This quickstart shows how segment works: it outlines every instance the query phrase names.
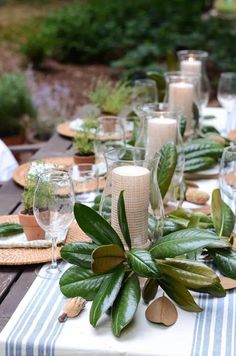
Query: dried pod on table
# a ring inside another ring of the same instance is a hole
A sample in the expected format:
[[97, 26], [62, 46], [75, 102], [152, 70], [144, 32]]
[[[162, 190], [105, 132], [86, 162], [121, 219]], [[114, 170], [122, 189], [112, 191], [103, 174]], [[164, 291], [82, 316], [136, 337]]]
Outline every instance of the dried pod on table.
[[208, 193], [194, 188], [189, 188], [186, 192], [185, 196], [187, 201], [195, 204], [202, 205], [206, 204], [210, 197]]
[[72, 318], [78, 316], [83, 309], [84, 309], [86, 302], [86, 300], [81, 297], [76, 297], [71, 299], [66, 302], [63, 309], [63, 313], [59, 316], [58, 320], [61, 322], [63, 322], [68, 318]]
[[177, 320], [178, 316], [177, 310], [175, 306], [172, 301], [170, 301], [167, 297], [163, 296], [162, 296], [153, 301], [147, 308], [145, 313], [146, 319], [154, 323], [160, 323], [165, 325], [166, 326], [170, 326], [174, 324]]

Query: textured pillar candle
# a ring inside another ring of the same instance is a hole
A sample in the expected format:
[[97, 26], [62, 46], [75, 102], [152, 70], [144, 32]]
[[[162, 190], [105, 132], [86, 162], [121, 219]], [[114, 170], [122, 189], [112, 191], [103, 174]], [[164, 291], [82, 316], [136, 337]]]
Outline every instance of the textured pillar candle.
[[186, 60], [182, 60], [180, 63], [180, 69], [183, 74], [186, 73], [186, 74], [191, 73], [198, 75], [201, 75], [201, 61], [194, 59], [196, 58], [190, 57]]
[[112, 225], [124, 242], [119, 226], [117, 212], [117, 205], [120, 192], [124, 189], [124, 196], [127, 219], [133, 248], [134, 247], [146, 247], [148, 244], [148, 210], [149, 202], [150, 180], [150, 171], [146, 168], [138, 166], [121, 166], [113, 169], [111, 173], [112, 183], [112, 197], [111, 220]]
[[178, 110], [182, 112], [186, 119], [186, 132], [187, 134], [191, 132], [192, 128], [193, 111], [193, 88], [194, 90], [193, 84], [184, 82], [178, 82], [174, 83], [170, 83], [169, 88], [169, 110], [174, 112], [178, 111]]
[[146, 155], [149, 159], [153, 158], [156, 152], [160, 150], [162, 146], [168, 142], [173, 141], [175, 142], [176, 138], [177, 121], [176, 120], [171, 118], [160, 117], [158, 118], [152, 118], [148, 119], [147, 134], [147, 151]]

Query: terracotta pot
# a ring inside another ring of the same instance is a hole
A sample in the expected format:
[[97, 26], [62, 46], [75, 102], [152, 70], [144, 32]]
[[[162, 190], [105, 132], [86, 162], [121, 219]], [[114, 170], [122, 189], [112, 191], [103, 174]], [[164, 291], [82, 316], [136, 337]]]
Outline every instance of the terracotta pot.
[[34, 240], [40, 240], [45, 239], [45, 233], [43, 229], [39, 226], [34, 216], [34, 215], [25, 214], [22, 212], [21, 211], [18, 215], [19, 217], [19, 221], [20, 223], [23, 227], [24, 232], [26, 236], [27, 240], [31, 241]]
[[115, 130], [116, 125], [117, 121], [117, 117], [112, 115], [104, 115], [106, 116], [102, 116], [98, 119], [100, 119], [103, 127], [104, 132], [109, 133]]
[[20, 134], [16, 135], [9, 136], [3, 137], [1, 137], [2, 141], [8, 146], [15, 145], [23, 144], [25, 142], [24, 137], [24, 135], [23, 134]]
[[77, 153], [74, 156], [74, 160], [75, 164], [94, 164], [95, 162], [95, 155], [81, 156]]

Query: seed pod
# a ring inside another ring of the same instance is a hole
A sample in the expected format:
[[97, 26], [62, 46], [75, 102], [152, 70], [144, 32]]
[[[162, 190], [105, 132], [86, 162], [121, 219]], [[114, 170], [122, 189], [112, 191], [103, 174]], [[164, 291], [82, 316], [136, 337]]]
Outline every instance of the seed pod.
[[186, 193], [186, 200], [189, 202], [200, 205], [204, 205], [208, 201], [210, 197], [208, 193], [194, 188], [189, 188]]
[[63, 313], [58, 317], [59, 322], [65, 322], [68, 317], [71, 318], [78, 316], [83, 309], [84, 309], [86, 302], [86, 300], [81, 297], [76, 297], [71, 299], [66, 302], [63, 309]]

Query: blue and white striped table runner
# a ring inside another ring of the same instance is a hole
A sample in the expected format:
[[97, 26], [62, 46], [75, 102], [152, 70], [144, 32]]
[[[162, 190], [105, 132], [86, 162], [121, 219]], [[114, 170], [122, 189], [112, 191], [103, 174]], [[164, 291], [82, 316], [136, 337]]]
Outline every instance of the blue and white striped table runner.
[[105, 355], [125, 355], [132, 356], [141, 355], [146, 356], [150, 355], [154, 356], [236, 356], [236, 291], [228, 291], [226, 298], [212, 298], [204, 293], [195, 299], [204, 310], [200, 314], [188, 313], [178, 308], [179, 317], [175, 325], [168, 328], [147, 322], [144, 316], [145, 307], [141, 302], [135, 320], [131, 327], [126, 330], [119, 339], [113, 336], [110, 329], [110, 321], [106, 315], [95, 330], [89, 323], [89, 311], [90, 303], [86, 304], [86, 309], [82, 312], [80, 317], [68, 320], [63, 324], [59, 323], [57, 319], [61, 312], [65, 301], [59, 290], [58, 281], [44, 280], [38, 277], [35, 281], [18, 307], [16, 311], [0, 335], [0, 356], [36, 356]]

